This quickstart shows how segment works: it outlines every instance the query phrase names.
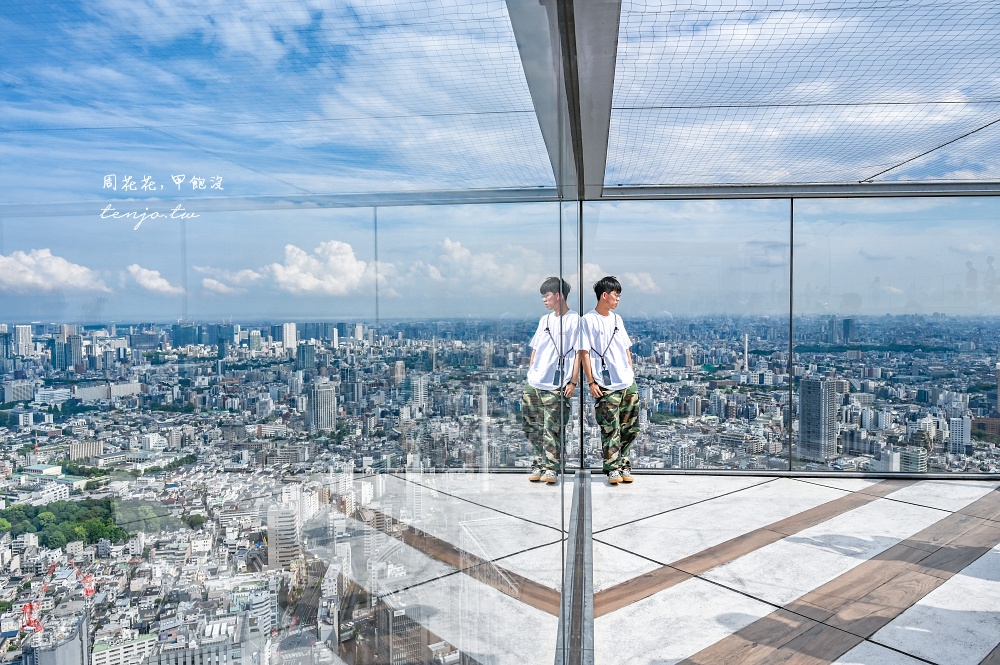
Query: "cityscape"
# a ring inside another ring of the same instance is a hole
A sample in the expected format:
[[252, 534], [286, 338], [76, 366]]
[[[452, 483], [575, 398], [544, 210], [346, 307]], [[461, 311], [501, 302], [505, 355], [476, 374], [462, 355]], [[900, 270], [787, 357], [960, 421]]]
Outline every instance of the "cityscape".
[[[239, 663], [484, 662], [465, 648], [498, 627], [457, 621], [461, 635], [435, 633], [422, 598], [442, 593], [459, 614], [490, 605], [479, 589], [507, 594], [524, 580], [491, 562], [506, 551], [494, 525], [472, 511], [451, 524], [432, 499], [438, 483], [457, 474], [527, 472], [532, 453], [520, 425], [520, 402], [535, 321], [506, 319], [432, 321], [124, 324], [4, 324], [0, 330], [2, 382], [0, 477], [0, 632], [6, 661], [177, 664], [227, 655]], [[661, 470], [989, 473], [1000, 472], [1000, 417], [997, 413], [1000, 331], [996, 318], [935, 315], [856, 317], [826, 315], [793, 319], [794, 364], [789, 372], [789, 320], [774, 316], [640, 319], [629, 323], [641, 400], [640, 436], [631, 454], [637, 473]], [[564, 466], [599, 468], [599, 437], [590, 400], [576, 398], [565, 436]], [[442, 587], [425, 559], [448, 564], [447, 548], [457, 550], [460, 568], [480, 570]]]

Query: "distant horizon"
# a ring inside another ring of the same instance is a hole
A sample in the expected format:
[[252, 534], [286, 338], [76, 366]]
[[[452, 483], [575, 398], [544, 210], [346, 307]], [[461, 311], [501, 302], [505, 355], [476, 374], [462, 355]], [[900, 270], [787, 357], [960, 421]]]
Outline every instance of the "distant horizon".
[[[482, 322], [505, 321], [534, 322], [546, 314], [541, 310], [537, 315], [510, 315], [506, 313], [490, 316], [473, 315], [463, 316], [445, 316], [374, 318], [350, 316], [326, 319], [281, 318], [269, 319], [244, 319], [233, 317], [222, 320], [194, 319], [182, 320], [128, 319], [111, 320], [95, 323], [84, 323], [68, 320], [57, 321], [31, 320], [0, 320], [5, 325], [76, 325], [86, 329], [101, 329], [109, 325], [128, 326], [157, 325], [161, 326], [184, 325], [228, 325], [232, 323], [251, 326], [276, 325], [284, 323], [324, 324], [353, 323], [374, 324], [456, 322], [477, 321]], [[941, 312], [922, 313], [846, 314], [831, 312], [823, 313], [795, 314], [792, 318], [793, 322], [797, 320], [828, 319], [832, 317], [838, 319], [966, 319], [970, 320], [985, 319], [1000, 319], [1000, 314], [952, 314]], [[780, 317], [775, 314], [740, 314], [720, 313], [681, 315], [641, 315], [618, 312], [625, 321], [658, 321], [712, 319], [731, 319], [735, 321], [750, 319], [772, 319]], [[782, 323], [788, 323], [788, 317], [782, 317]]]

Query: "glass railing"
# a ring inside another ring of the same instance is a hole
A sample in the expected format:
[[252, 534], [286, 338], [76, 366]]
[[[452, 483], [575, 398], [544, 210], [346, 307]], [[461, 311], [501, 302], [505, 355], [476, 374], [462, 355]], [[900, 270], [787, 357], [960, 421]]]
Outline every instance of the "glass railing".
[[[89, 230], [53, 218], [4, 220], [5, 259], [47, 280], [47, 292], [4, 295], [2, 435], [5, 503], [0, 550], [11, 578], [45, 580], [17, 590], [5, 615], [24, 644], [37, 625], [63, 626], [85, 617], [95, 664], [131, 648], [160, 658], [169, 649], [207, 649], [207, 636], [226, 634], [229, 646], [283, 663], [309, 656], [319, 662], [539, 662], [568, 657], [582, 633], [559, 623], [584, 587], [596, 596], [598, 614], [614, 607], [614, 590], [649, 565], [635, 559], [622, 571], [613, 550], [634, 534], [619, 524], [660, 511], [648, 473], [732, 472], [733, 491], [748, 490], [780, 517], [802, 506], [753, 478], [768, 473], [950, 474], [959, 477], [996, 473], [997, 280], [986, 239], [991, 227], [985, 200], [645, 202], [575, 206], [549, 203], [377, 208], [234, 215], [223, 226], [139, 227], [98, 238], [110, 251], [99, 253]], [[664, 514], [635, 553], [650, 560], [686, 555], [670, 534], [679, 526]], [[602, 372], [617, 334], [627, 340], [635, 386], [633, 399]], [[596, 492], [586, 520], [571, 519], [581, 464], [602, 488], [633, 477], [635, 488]], [[612, 326], [598, 344], [560, 327], [595, 307]], [[607, 274], [616, 276], [621, 296], [604, 313], [592, 286]], [[719, 489], [709, 480], [684, 490], [690, 502]], [[547, 344], [562, 347], [563, 365], [541, 362]], [[589, 348], [591, 373], [575, 369], [582, 348]], [[597, 534], [587, 549], [574, 539], [582, 527]], [[571, 398], [550, 389], [570, 382], [578, 370]], [[229, 235], [238, 251], [218, 253], [218, 244]], [[572, 581], [590, 565], [597, 580]], [[569, 288], [564, 307], [550, 287]]]

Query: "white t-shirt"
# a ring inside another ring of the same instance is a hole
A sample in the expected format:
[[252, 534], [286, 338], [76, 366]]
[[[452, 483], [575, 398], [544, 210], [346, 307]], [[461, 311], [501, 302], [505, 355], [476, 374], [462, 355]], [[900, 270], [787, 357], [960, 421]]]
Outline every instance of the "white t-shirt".
[[577, 312], [570, 310], [561, 316], [551, 313], [541, 318], [536, 331], [530, 342], [530, 346], [534, 349], [534, 358], [527, 374], [527, 380], [530, 385], [539, 390], [557, 390], [563, 388], [572, 379], [574, 364], [578, 349], [578, 334], [580, 317]]
[[628, 360], [628, 351], [632, 343], [625, 329], [623, 319], [612, 311], [607, 317], [603, 316], [595, 310], [591, 310], [582, 319], [582, 340], [579, 349], [588, 351], [593, 378], [602, 388], [610, 390], [619, 390], [627, 388], [634, 382], [634, 371]]

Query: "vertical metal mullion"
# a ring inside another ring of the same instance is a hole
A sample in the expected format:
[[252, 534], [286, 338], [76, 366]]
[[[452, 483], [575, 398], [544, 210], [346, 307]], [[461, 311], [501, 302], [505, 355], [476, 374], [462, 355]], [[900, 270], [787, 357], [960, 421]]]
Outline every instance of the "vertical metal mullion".
[[[583, 201], [577, 201], [578, 216], [577, 220], [578, 244], [578, 284], [579, 312], [582, 317], [584, 311], [583, 278], [584, 252]], [[580, 466], [581, 470], [585, 468], [585, 462], [584, 445], [585, 441], [584, 432], [584, 406], [586, 394], [581, 386], [577, 386], [581, 390], [580, 395], [579, 424]], [[582, 324], [578, 329], [578, 334], [583, 335]], [[585, 375], [580, 378], [586, 379]]]
[[788, 472], [792, 470], [793, 415], [794, 397], [794, 350], [793, 327], [794, 308], [793, 304], [794, 284], [794, 198], [789, 198], [789, 213], [789, 318], [788, 326], [789, 338], [788, 346], [789, 356], [788, 364], [789, 376], [789, 408], [787, 428], [788, 442]]
[[[562, 204], [560, 201], [558, 221], [559, 225], [558, 232], [558, 245], [559, 275], [560, 279], [564, 279], [564, 242], [563, 225]], [[560, 475], [564, 476], [566, 469], [567, 441], [566, 433], [565, 429], [566, 425], [562, 424], [561, 439], [561, 450], [559, 451], [560, 467]], [[560, 344], [558, 350], [560, 357], [559, 363], [563, 363], [565, 350], [565, 333], [563, 329], [563, 323], [560, 319]], [[569, 417], [560, 417], [560, 423], [568, 423]], [[560, 403], [565, 405], [565, 400]]]

